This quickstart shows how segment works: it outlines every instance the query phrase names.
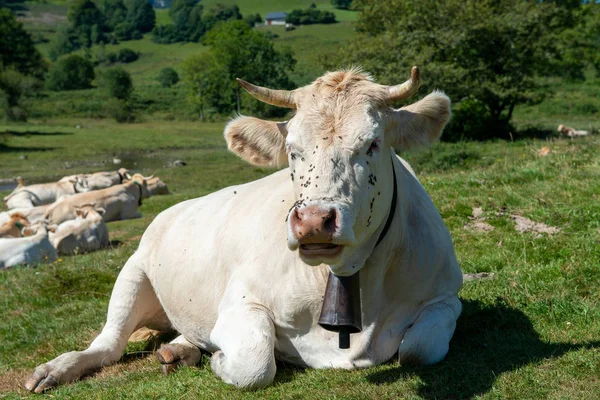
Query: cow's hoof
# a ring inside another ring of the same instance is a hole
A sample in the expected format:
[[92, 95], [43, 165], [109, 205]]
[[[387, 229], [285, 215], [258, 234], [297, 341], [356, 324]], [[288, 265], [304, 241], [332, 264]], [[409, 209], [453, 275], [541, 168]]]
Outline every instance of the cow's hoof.
[[48, 366], [44, 364], [38, 367], [30, 377], [25, 384], [25, 387], [28, 391], [36, 393], [41, 393], [49, 389], [56, 387], [59, 383], [57, 379], [53, 376], [49, 374], [49, 370]]
[[201, 353], [199, 349], [195, 347], [192, 347], [179, 344], [164, 344], [156, 353], [158, 359], [161, 364], [161, 368], [164, 375], [167, 375], [174, 371], [181, 366], [193, 366], [201, 359]]

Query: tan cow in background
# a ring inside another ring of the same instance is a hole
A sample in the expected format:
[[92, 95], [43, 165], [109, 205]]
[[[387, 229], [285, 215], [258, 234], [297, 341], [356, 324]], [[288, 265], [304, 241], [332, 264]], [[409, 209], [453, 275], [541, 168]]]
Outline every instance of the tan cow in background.
[[11, 215], [9, 220], [0, 225], [0, 238], [15, 238], [22, 237], [22, 229], [30, 224], [26, 217], [23, 214], [17, 213]]
[[147, 183], [148, 189], [150, 196], [161, 195], [165, 195], [170, 194], [169, 190], [166, 184], [158, 177], [153, 177], [148, 179], [147, 178]]
[[64, 198], [48, 207], [44, 217], [50, 224], [60, 224], [66, 221], [76, 219], [77, 217], [77, 209], [90, 205], [97, 209], [104, 209], [103, 220], [106, 222], [118, 220], [137, 218], [142, 217], [137, 208], [142, 204], [142, 199], [149, 196], [146, 180], [141, 174], [134, 174], [131, 181], [104, 189], [78, 194]]

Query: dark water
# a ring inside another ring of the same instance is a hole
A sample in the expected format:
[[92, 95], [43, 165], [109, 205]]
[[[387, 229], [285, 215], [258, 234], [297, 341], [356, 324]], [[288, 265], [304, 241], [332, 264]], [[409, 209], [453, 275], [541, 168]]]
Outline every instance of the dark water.
[[[89, 173], [101, 171], [114, 171], [120, 168], [125, 168], [148, 175], [153, 174], [156, 170], [168, 167], [178, 159], [176, 155], [177, 151], [173, 151], [172, 154], [161, 152], [126, 152], [110, 156], [106, 156], [99, 159], [65, 161], [65, 168], [59, 175], [53, 176], [44, 176], [24, 179], [26, 185], [39, 183], [54, 182], [58, 181], [61, 177], [78, 173]], [[0, 179], [0, 192], [5, 191], [11, 191], [15, 189], [17, 185], [16, 180]], [[120, 163], [114, 163], [119, 159]]]
[[16, 189], [17, 183], [18, 182], [2, 182], [4, 183], [0, 183], [0, 191], [10, 191], [14, 190], [15, 187]]

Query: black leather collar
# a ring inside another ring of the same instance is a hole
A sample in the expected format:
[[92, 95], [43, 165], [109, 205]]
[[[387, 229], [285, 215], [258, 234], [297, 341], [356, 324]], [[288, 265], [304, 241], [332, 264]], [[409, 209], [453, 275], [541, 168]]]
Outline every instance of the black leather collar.
[[123, 176], [118, 170], [117, 173], [119, 177], [120, 181], [119, 180], [119, 184], [122, 184], [123, 182], [124, 177]]
[[142, 204], [142, 198], [143, 194], [142, 185], [135, 181], [132, 182], [137, 186], [138, 186], [139, 190], [139, 197], [138, 206], [141, 206]]
[[375, 246], [376, 248], [384, 238], [388, 231], [394, 218], [397, 200], [397, 188], [396, 175], [394, 165], [394, 160], [392, 159], [393, 183], [393, 194], [390, 211], [387, 220]]

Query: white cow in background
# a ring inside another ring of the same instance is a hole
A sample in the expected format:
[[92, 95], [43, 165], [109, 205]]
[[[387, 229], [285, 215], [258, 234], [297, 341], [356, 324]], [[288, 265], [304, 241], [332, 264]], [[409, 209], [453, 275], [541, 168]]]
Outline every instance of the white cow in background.
[[57, 252], [49, 240], [48, 229], [44, 223], [33, 224], [25, 229], [30, 236], [18, 238], [0, 238], [0, 269], [22, 264], [33, 264], [54, 262], [57, 258]]
[[102, 218], [102, 214], [105, 210], [97, 210], [90, 206], [86, 206], [77, 210], [77, 218], [62, 223], [56, 228], [55, 232], [50, 232], [50, 241], [57, 250], [58, 254], [65, 255], [72, 255], [97, 250], [109, 245], [109, 238], [108, 229]]
[[70, 180], [76, 179], [80, 181], [84, 187], [92, 191], [106, 188], [123, 183], [124, 179], [131, 179], [126, 177], [128, 176], [130, 171], [125, 168], [120, 168], [119, 170], [115, 171], [98, 172], [90, 174], [81, 174], [66, 176], [60, 179], [59, 182], [72, 181]]
[[149, 197], [146, 180], [146, 178], [140, 174], [134, 174], [128, 182], [103, 189], [81, 193], [61, 199], [48, 207], [43, 217], [51, 224], [60, 224], [66, 221], [75, 219], [77, 216], [77, 209], [88, 205], [92, 205], [96, 208], [104, 210], [103, 216], [104, 222], [127, 219], [137, 218], [141, 217], [138, 207], [142, 204], [142, 200]]
[[88, 191], [89, 189], [83, 186], [82, 183], [75, 178], [68, 181], [45, 183], [18, 187], [10, 194], [3, 199], [6, 203], [8, 209], [21, 208], [31, 208], [52, 203], [65, 196]]
[[[230, 149], [253, 164], [267, 166], [289, 164], [289, 168], [248, 184], [227, 188], [202, 198], [186, 201], [161, 213], [147, 229], [137, 250], [123, 268], [115, 284], [104, 329], [86, 350], [69, 352], [37, 367], [24, 386], [38, 393], [56, 385], [66, 383], [119, 360], [132, 332], [143, 326], [159, 329], [174, 327], [181, 335], [157, 352], [163, 366], [190, 365], [200, 360], [200, 349], [212, 352], [211, 367], [225, 382], [246, 390], [271, 384], [276, 372], [275, 358], [297, 365], [318, 368], [363, 368], [383, 363], [398, 354], [400, 363], [432, 364], [444, 359], [462, 307], [457, 295], [463, 281], [448, 230], [431, 200], [408, 166], [390, 147], [405, 149], [435, 142], [450, 117], [450, 100], [438, 91], [409, 106], [394, 110], [388, 104], [408, 97], [418, 89], [418, 71], [414, 68], [409, 82], [390, 87], [373, 83], [368, 75], [355, 70], [330, 72], [309, 85], [293, 91], [277, 91], [241, 82], [252, 95], [268, 103], [297, 109], [295, 114], [288, 122], [272, 122], [240, 116], [228, 124], [224, 133]], [[323, 329], [317, 324], [329, 271], [345, 277], [360, 272], [362, 331], [352, 335], [350, 350], [339, 349], [337, 334]]]

